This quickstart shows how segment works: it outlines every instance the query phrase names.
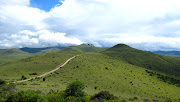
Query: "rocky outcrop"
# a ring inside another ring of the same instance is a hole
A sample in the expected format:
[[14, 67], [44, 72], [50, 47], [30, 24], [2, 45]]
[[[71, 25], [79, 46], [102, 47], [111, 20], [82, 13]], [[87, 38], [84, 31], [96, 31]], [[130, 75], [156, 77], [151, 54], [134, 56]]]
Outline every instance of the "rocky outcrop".
[[81, 45], [90, 46], [95, 46], [93, 44], [83, 43], [85, 44], [81, 44]]

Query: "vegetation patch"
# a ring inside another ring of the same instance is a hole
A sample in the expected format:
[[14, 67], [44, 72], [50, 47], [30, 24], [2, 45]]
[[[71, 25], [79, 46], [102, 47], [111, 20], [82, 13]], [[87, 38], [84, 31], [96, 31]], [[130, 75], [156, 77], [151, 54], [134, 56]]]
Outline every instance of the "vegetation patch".
[[178, 86], [176, 87], [180, 87], [180, 80], [170, 77], [163, 75], [153, 71], [146, 70], [147, 74], [148, 72], [150, 76], [155, 76], [163, 81], [167, 83], [171, 84], [175, 85], [174, 84]]
[[28, 75], [37, 75], [37, 73], [31, 73]]

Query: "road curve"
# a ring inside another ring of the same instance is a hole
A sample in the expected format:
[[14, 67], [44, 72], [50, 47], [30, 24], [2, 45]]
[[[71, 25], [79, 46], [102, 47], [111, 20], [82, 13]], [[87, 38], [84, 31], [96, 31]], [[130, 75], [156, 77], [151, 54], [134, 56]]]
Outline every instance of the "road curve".
[[[28, 81], [33, 80], [37, 78], [41, 78], [46, 76], [58, 70], [62, 67], [64, 66], [70, 61], [76, 57], [79, 56], [84, 55], [82, 54], [78, 55], [72, 57], [67, 60], [65, 60], [67, 61], [63, 63], [63, 64], [56, 68], [50, 71], [36, 77], [29, 78], [25, 80], [17, 81], [12, 83], [19, 83]], [[8, 84], [9, 84], [9, 83], [8, 82]]]

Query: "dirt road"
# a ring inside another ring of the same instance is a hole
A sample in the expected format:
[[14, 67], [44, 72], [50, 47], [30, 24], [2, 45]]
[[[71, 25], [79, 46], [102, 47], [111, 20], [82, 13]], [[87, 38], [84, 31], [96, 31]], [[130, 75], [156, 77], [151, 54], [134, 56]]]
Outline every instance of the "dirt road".
[[31, 80], [33, 80], [37, 78], [41, 78], [46, 76], [58, 70], [62, 67], [64, 66], [70, 61], [76, 57], [79, 56], [84, 55], [82, 54], [78, 55], [72, 57], [67, 60], [65, 60], [67, 61], [63, 63], [63, 64], [56, 68], [50, 71], [36, 77], [29, 78], [25, 80], [17, 81], [12, 83], [18, 83], [25, 82]]

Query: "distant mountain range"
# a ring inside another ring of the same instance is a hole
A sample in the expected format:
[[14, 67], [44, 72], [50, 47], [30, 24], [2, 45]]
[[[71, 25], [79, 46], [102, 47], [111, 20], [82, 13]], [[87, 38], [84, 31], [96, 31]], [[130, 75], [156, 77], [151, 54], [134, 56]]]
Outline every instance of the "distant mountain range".
[[54, 52], [64, 48], [66, 47], [52, 47], [38, 48], [33, 48], [23, 47], [25, 48], [20, 48], [20, 50], [25, 52], [32, 53], [40, 53], [43, 52], [41, 53], [48, 52]]
[[164, 55], [175, 56], [180, 57], [180, 51], [152, 51], [152, 53], [154, 53]]

